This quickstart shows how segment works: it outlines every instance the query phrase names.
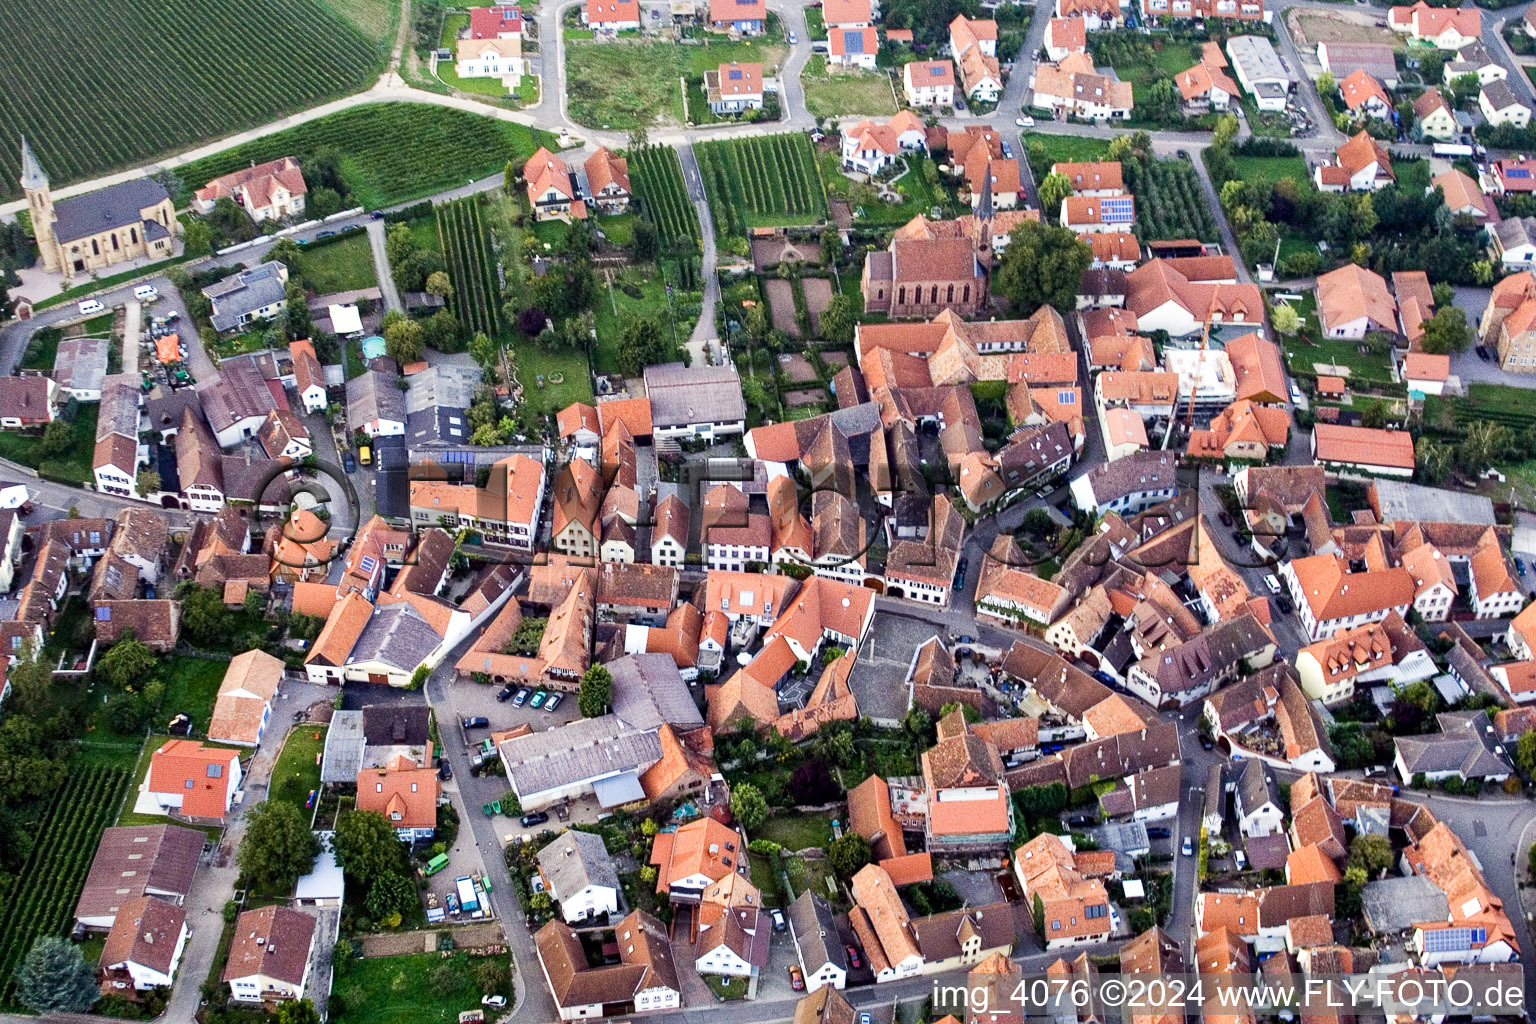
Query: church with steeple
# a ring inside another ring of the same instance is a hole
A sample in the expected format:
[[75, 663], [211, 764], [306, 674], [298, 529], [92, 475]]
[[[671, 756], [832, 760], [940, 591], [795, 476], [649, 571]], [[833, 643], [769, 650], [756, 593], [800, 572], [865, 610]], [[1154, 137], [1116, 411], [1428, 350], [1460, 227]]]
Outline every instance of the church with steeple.
[[54, 202], [49, 181], [28, 141], [23, 137], [20, 144], [22, 161], [20, 183], [27, 200], [33, 231], [44, 269], [72, 279], [120, 263], [144, 257], [161, 260], [174, 255], [174, 235], [180, 230], [172, 200], [162, 185], [147, 177], [138, 177], [101, 190]]

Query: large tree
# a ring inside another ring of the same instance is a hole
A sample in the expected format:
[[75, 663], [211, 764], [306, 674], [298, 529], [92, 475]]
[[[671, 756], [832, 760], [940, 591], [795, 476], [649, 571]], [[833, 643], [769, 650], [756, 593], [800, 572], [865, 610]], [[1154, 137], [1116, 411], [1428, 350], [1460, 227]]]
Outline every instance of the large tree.
[[237, 862], [242, 872], [252, 884], [267, 894], [283, 894], [290, 890], [299, 877], [309, 871], [321, 850], [320, 842], [294, 805], [286, 802], [267, 800], [258, 804], [248, 812], [246, 830], [237, 854]]
[[1042, 306], [1050, 305], [1063, 312], [1074, 309], [1083, 274], [1092, 262], [1092, 249], [1071, 231], [1062, 227], [1026, 221], [1015, 228], [993, 283], [993, 291], [1011, 300], [1020, 314], [1029, 315]]
[[850, 296], [838, 294], [832, 297], [826, 309], [822, 311], [818, 320], [821, 336], [826, 340], [844, 344], [852, 343], [857, 322], [857, 311]]
[[425, 350], [425, 333], [421, 324], [411, 320], [396, 311], [392, 311], [385, 316], [382, 330], [386, 345], [387, 354], [401, 367], [421, 359]]
[[655, 317], [627, 314], [620, 330], [619, 361], [620, 372], [627, 377], [641, 376], [647, 366], [671, 361], [674, 355], [674, 348], [665, 336], [660, 320]]
[[769, 808], [766, 800], [758, 787], [750, 783], [742, 783], [732, 787], [730, 802], [731, 811], [746, 829], [750, 831], [762, 823], [768, 816]]
[[592, 718], [599, 717], [607, 713], [612, 695], [612, 677], [608, 669], [601, 665], [591, 665], [581, 677], [578, 696], [578, 706], [583, 717]]
[[849, 831], [831, 843], [828, 853], [830, 864], [841, 878], [848, 879], [871, 861], [871, 849], [868, 840], [858, 833]]
[[1472, 344], [1473, 332], [1467, 321], [1464, 311], [1454, 306], [1446, 306], [1439, 309], [1425, 324], [1421, 344], [1424, 352], [1434, 354], [1462, 353]]
[[402, 862], [402, 851], [399, 839], [394, 829], [382, 815], [373, 811], [351, 810], [342, 813], [338, 818], [332, 842], [337, 861], [347, 875], [364, 884], [390, 873], [398, 872]]
[[154, 653], [142, 642], [129, 636], [115, 643], [97, 663], [97, 673], [114, 687], [120, 690], [133, 686], [141, 686], [155, 670], [157, 663]]
[[1038, 185], [1039, 200], [1042, 208], [1048, 216], [1055, 216], [1063, 200], [1074, 193], [1073, 186], [1069, 178], [1059, 172], [1051, 171]]
[[100, 994], [93, 972], [75, 944], [60, 936], [44, 936], [36, 940], [15, 972], [17, 1000], [35, 1012], [43, 1014], [85, 1012], [96, 1002]]

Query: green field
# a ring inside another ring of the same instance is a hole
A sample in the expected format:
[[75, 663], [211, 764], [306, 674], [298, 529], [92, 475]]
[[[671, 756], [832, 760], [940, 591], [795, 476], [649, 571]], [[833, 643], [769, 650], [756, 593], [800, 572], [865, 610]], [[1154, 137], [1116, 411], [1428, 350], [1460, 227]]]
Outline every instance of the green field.
[[107, 827], [123, 796], [129, 777], [125, 769], [101, 767], [75, 767], [57, 794], [36, 837], [31, 856], [0, 897], [0, 1005], [11, 1006], [14, 994], [13, 972], [35, 939], [44, 935], [67, 935], [78, 898], [103, 828]]
[[[107, 5], [87, 0], [15, 0], [6, 7], [6, 31], [0, 34], [0, 124], [0, 200], [19, 195], [19, 136], [25, 133], [55, 186], [127, 166], [270, 121], [371, 86], [388, 52], [381, 39], [367, 37], [352, 19], [315, 0], [125, 0]], [[348, 12], [359, 12], [377, 0], [349, 0]]]
[[1309, 180], [1305, 159], [1299, 154], [1294, 156], [1274, 157], [1235, 156], [1233, 160], [1239, 180], [1248, 181], [1263, 181], [1274, 182], [1288, 177], [1304, 187]]
[[277, 133], [177, 168], [184, 190], [177, 202], [185, 203], [191, 191], [210, 179], [242, 167], [290, 154], [303, 162], [308, 155], [324, 148], [340, 154], [341, 171], [355, 204], [373, 208], [401, 203], [503, 171], [508, 159], [521, 166], [541, 144], [553, 150], [557, 141], [549, 133], [459, 110], [409, 103], [388, 103], [354, 108]]
[[1088, 137], [1024, 133], [1022, 140], [1030, 166], [1038, 179], [1044, 177], [1053, 163], [1066, 162], [1085, 162], [1103, 159], [1108, 153], [1108, 140]]
[[1154, 83], [1165, 78], [1169, 79], [1192, 66], [1193, 62], [1187, 47], [1174, 43], [1155, 51], [1152, 61], [1123, 62], [1114, 66], [1120, 80], [1132, 82], [1134, 101], [1138, 104], [1146, 103], [1148, 91]]
[[366, 232], [361, 231], [328, 244], [312, 245], [303, 248], [293, 270], [307, 287], [317, 294], [328, 294], [377, 287], [378, 281], [374, 266], [371, 247]]
[[[441, 958], [436, 952], [401, 956], [358, 959], [339, 967], [332, 988], [332, 997], [341, 996], [345, 1009], [332, 1012], [330, 1019], [336, 1024], [456, 1024], [459, 1012], [480, 1008], [481, 991], [474, 977], [475, 962], [462, 952]], [[448, 972], [439, 973], [440, 966], [449, 968]]]
[[811, 56], [801, 76], [806, 108], [813, 117], [830, 117], [846, 115], [891, 116], [899, 110], [893, 90], [890, 73], [883, 70], [870, 71], [829, 69], [824, 56]]
[[671, 43], [622, 41], [603, 43], [567, 38], [565, 43], [569, 115], [577, 122], [591, 127], [624, 130], [661, 124], [681, 125], [685, 120], [680, 79], [698, 79], [724, 62], [762, 62], [765, 77], [776, 73], [788, 51], [781, 43], [758, 40], [731, 42], [721, 37], [710, 38], [702, 45], [679, 46]]
[[[318, 792], [320, 785], [320, 765], [316, 757], [324, 751], [326, 727], [301, 723], [291, 731], [283, 744], [272, 773], [268, 798], [292, 804], [306, 822], [312, 818], [312, 808], [306, 806], [310, 791]], [[276, 735], [268, 735], [264, 742], [273, 743], [279, 741]], [[268, 726], [273, 733], [280, 731], [281, 725]]]
[[798, 133], [696, 143], [694, 149], [715, 218], [717, 236], [744, 236], [748, 227], [817, 223], [826, 221], [827, 206], [814, 152], [807, 136]]
[[206, 735], [219, 687], [228, 669], [228, 664], [217, 660], [178, 656], [167, 656], [160, 659], [158, 676], [166, 685], [164, 706], [168, 716], [183, 712], [192, 718], [194, 730], [200, 735]]
[[676, 151], [667, 147], [648, 146], [632, 153], [629, 158], [629, 167], [634, 194], [641, 202], [642, 213], [656, 226], [663, 250], [671, 252], [697, 252], [700, 231], [698, 217], [689, 198]]
[[41, 434], [26, 434], [10, 431], [0, 432], [0, 457], [36, 469], [43, 477], [61, 482], [83, 484], [93, 479], [93, 458], [98, 405], [93, 403], [79, 406], [75, 421], [71, 424], [72, 438], [69, 448], [54, 456], [44, 456], [41, 449]]
[[[512, 346], [516, 364], [518, 379], [524, 389], [524, 401], [535, 411], [552, 415], [574, 402], [591, 402], [593, 397], [586, 359], [583, 353], [576, 351], [542, 351], [534, 339], [520, 339]], [[563, 381], [557, 384], [549, 382], [553, 374], [563, 374]], [[544, 375], [546, 382], [542, 389], [537, 386], [538, 375]]]
[[[662, 325], [664, 333], [671, 335], [675, 329], [678, 341], [685, 344], [693, 327], [693, 320], [683, 314], [682, 306], [699, 301], [698, 293], [683, 293], [674, 281], [673, 303], [669, 306], [665, 280], [650, 267], [632, 267], [615, 276], [614, 285], [609, 287], [603, 275], [599, 275], [600, 287], [593, 310], [598, 338], [593, 357], [595, 369], [599, 372], [618, 373], [620, 331], [625, 320], [635, 317], [654, 317]], [[620, 289], [624, 282], [641, 289], [641, 298], [634, 298]]]

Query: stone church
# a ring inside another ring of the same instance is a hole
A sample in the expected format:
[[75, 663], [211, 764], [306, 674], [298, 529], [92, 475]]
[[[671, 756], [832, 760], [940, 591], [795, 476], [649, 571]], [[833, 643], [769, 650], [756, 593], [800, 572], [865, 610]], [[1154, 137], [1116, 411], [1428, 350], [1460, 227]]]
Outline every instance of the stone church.
[[27, 199], [34, 234], [44, 269], [72, 278], [144, 256], [159, 259], [172, 257], [174, 234], [180, 230], [173, 203], [163, 186], [148, 177], [139, 177], [102, 190], [54, 202], [47, 177], [25, 137], [21, 140], [22, 172], [20, 182]]

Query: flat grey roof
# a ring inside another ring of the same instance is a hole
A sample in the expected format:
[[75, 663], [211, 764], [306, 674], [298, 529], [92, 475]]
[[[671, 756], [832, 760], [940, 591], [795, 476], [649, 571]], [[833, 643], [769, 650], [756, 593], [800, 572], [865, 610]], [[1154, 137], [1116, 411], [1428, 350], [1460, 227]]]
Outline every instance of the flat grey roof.
[[363, 715], [361, 711], [342, 710], [334, 712], [326, 738], [322, 763], [322, 783], [355, 783], [364, 756], [365, 738], [363, 728]]
[[1426, 877], [1414, 875], [1394, 877], [1367, 882], [1361, 894], [1364, 919], [1373, 932], [1380, 934], [1398, 934], [1420, 922], [1448, 920], [1449, 906], [1444, 892]]
[[59, 342], [54, 367], [54, 380], [60, 388], [87, 391], [100, 391], [105, 378], [108, 362], [109, 340], [97, 338], [71, 338]]
[[1403, 520], [1481, 525], [1491, 526], [1496, 524], [1493, 502], [1489, 497], [1393, 480], [1378, 479], [1373, 482], [1383, 523]]
[[501, 756], [508, 769], [510, 780], [521, 797], [588, 780], [595, 781], [604, 778], [644, 770], [661, 758], [661, 745], [656, 730], [635, 730], [610, 713], [598, 718], [577, 720], [561, 727], [505, 740], [500, 746]]

